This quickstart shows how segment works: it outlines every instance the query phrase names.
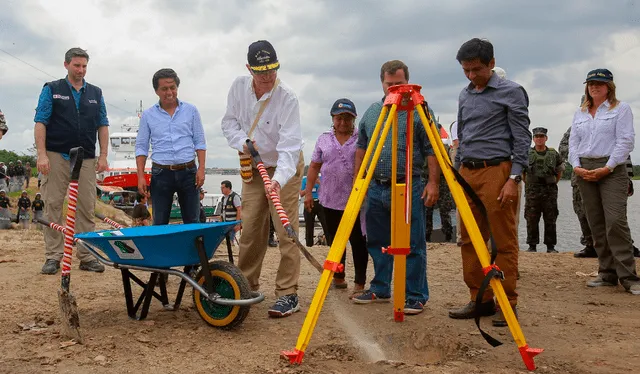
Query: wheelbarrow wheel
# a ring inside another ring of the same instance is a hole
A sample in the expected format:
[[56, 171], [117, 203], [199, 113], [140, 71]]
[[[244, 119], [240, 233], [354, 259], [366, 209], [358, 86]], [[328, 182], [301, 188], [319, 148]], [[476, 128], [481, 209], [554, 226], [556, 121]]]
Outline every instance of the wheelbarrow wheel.
[[[251, 297], [251, 292], [247, 280], [238, 268], [234, 265], [225, 261], [214, 261], [209, 263], [210, 270], [213, 280], [213, 291], [224, 298], [233, 299], [247, 299]], [[249, 312], [251, 306], [230, 306], [217, 304], [209, 300], [194, 288], [193, 293], [193, 302], [201, 318], [211, 325], [218, 328], [229, 329], [239, 325], [245, 319]], [[201, 268], [195, 279], [198, 284], [205, 286], [205, 278], [203, 270]]]

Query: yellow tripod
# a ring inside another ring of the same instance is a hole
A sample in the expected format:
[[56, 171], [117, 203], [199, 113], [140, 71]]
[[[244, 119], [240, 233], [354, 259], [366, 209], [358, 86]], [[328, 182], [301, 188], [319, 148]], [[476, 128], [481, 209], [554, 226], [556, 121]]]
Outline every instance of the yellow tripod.
[[[394, 257], [393, 277], [394, 281], [394, 320], [401, 322], [404, 318], [406, 263], [406, 256], [410, 251], [411, 193], [411, 169], [413, 134], [413, 112], [417, 110], [442, 171], [469, 235], [485, 274], [500, 270], [492, 263], [488, 250], [473, 215], [462, 188], [456, 179], [451, 167], [451, 163], [434, 120], [424, 108], [424, 98], [420, 92], [421, 86], [408, 84], [390, 87], [350, 195], [335, 237], [324, 264], [324, 269], [298, 338], [294, 351], [284, 351], [280, 354], [292, 363], [301, 363], [316, 324], [334, 273], [343, 269], [340, 261], [364, 199], [388, 132], [392, 129], [391, 234], [391, 246], [382, 250]], [[542, 352], [542, 349], [529, 348], [499, 279], [495, 277], [489, 281], [527, 369], [535, 370], [534, 356]], [[397, 160], [398, 120], [397, 115], [398, 110], [407, 111], [407, 160], [405, 165], [406, 183], [398, 183], [396, 178]]]

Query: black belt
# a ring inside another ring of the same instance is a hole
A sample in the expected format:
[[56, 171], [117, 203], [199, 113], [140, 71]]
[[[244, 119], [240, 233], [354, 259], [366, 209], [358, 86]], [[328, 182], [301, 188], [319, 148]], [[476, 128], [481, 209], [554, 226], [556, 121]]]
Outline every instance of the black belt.
[[195, 167], [196, 164], [194, 159], [192, 161], [185, 163], [170, 165], [166, 165], [158, 164], [154, 162], [152, 164], [153, 167], [157, 167], [163, 169], [165, 169], [175, 171], [182, 170], [188, 168]]
[[[392, 182], [391, 178], [373, 178], [373, 181], [378, 184], [386, 186], [390, 186]], [[405, 183], [406, 181], [406, 177], [404, 176], [398, 176], [396, 179], [396, 183]], [[414, 180], [418, 179], [421, 177], [419, 175], [415, 175], [411, 177]]]
[[486, 168], [484, 167], [496, 166], [503, 162], [512, 160], [508, 157], [504, 157], [502, 158], [497, 158], [485, 160], [473, 159], [462, 161], [462, 165], [467, 168], [471, 169]]

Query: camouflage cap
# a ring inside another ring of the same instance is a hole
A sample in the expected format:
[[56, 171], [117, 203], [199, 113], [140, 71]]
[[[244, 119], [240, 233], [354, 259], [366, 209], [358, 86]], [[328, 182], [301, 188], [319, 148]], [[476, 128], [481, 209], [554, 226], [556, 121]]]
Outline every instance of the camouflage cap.
[[546, 136], [547, 134], [547, 129], [542, 127], [537, 127], [532, 130], [532, 134], [535, 136], [536, 135], [541, 134]]

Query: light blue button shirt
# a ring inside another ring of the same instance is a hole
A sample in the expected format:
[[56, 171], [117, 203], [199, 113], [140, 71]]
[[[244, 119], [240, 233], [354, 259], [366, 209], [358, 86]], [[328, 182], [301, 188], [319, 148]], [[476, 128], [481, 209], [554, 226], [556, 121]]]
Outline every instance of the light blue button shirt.
[[195, 106], [183, 101], [178, 101], [178, 106], [172, 117], [157, 103], [143, 112], [136, 141], [136, 156], [148, 156], [149, 145], [152, 147], [152, 162], [164, 165], [172, 165], [184, 163], [194, 160], [196, 150], [206, 150], [206, 142], [200, 115]]

